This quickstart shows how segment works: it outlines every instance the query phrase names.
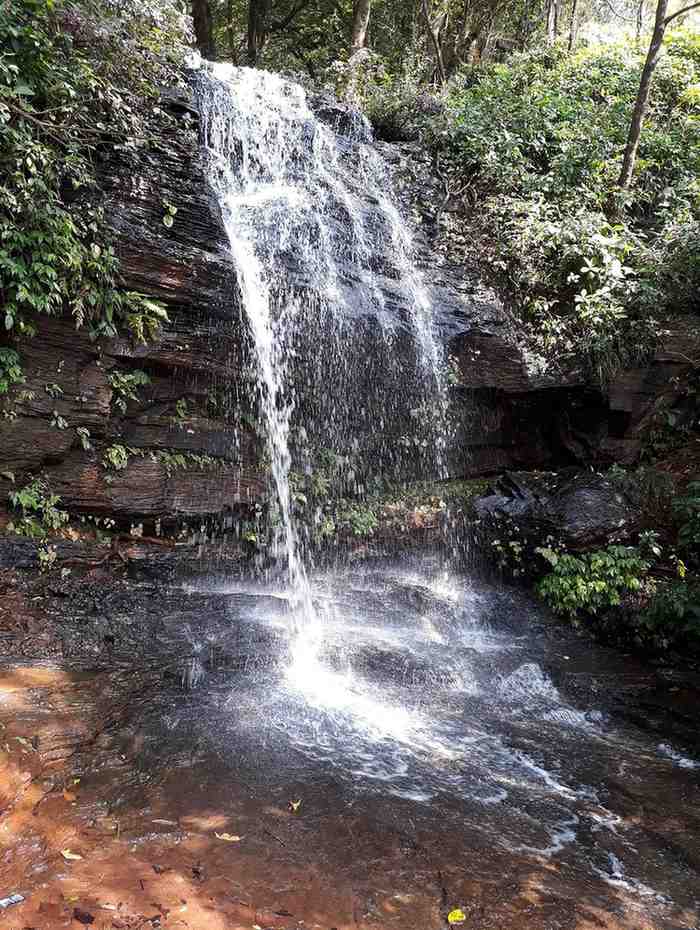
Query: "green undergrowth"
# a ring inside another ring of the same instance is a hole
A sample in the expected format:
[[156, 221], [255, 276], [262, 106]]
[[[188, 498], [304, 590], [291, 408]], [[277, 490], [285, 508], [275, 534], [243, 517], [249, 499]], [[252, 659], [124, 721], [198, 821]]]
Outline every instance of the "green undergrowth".
[[506, 60], [461, 69], [432, 109], [421, 110], [418, 90], [395, 82], [368, 92], [368, 106], [376, 124], [394, 121], [393, 134], [399, 136], [402, 122], [432, 145], [440, 174], [451, 197], [462, 204], [469, 234], [464, 241], [477, 243], [476, 258], [486, 263], [526, 329], [532, 367], [582, 369], [594, 381], [604, 383], [623, 365], [637, 362], [650, 352], [669, 313], [697, 313], [700, 308], [700, 34], [683, 29], [669, 35], [653, 81], [650, 107], [644, 125], [635, 175], [630, 191], [620, 192], [616, 186], [646, 49], [643, 42], [590, 45], [570, 54], [560, 45], [512, 55]]
[[538, 528], [509, 517], [498, 521], [484, 536], [485, 549], [504, 576], [532, 586], [539, 597], [558, 615], [579, 628], [587, 629], [621, 645], [659, 651], [685, 649], [700, 654], [700, 481], [693, 481], [680, 488], [669, 474], [645, 466], [631, 472], [615, 466], [606, 475], [640, 510], [634, 533], [622, 527], [617, 539], [591, 549], [572, 549], [553, 534], [541, 539]]
[[302, 522], [312, 528], [312, 538], [318, 545], [347, 538], [365, 540], [378, 536], [409, 536], [413, 533], [437, 528], [440, 516], [450, 511], [467, 510], [473, 498], [484, 492], [489, 483], [482, 480], [458, 480], [442, 482], [419, 482], [404, 486], [391, 487], [360, 497], [334, 497], [331, 482], [318, 473], [306, 479], [298, 475], [292, 475], [293, 503]]

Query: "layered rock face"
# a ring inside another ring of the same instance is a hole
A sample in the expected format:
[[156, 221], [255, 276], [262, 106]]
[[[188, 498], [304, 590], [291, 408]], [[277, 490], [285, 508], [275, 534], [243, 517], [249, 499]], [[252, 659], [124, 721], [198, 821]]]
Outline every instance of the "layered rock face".
[[[152, 147], [108, 155], [99, 169], [126, 287], [164, 302], [170, 319], [158, 339], [144, 346], [123, 338], [93, 342], [68, 319], [41, 319], [36, 337], [19, 347], [27, 379], [5, 399], [0, 429], [0, 501], [31, 477], [43, 474], [69, 511], [116, 519], [119, 524], [204, 517], [251, 506], [265, 495], [266, 480], [261, 441], [254, 428], [255, 380], [230, 249], [217, 204], [207, 184], [199, 142], [196, 110], [188, 96], [166, 93], [162, 105], [178, 116], [178, 127]], [[378, 151], [389, 163], [403, 210], [416, 228], [417, 260], [454, 361], [456, 414], [451, 473], [473, 477], [512, 468], [554, 467], [571, 462], [633, 461], [639, 453], [640, 435], [650, 415], [674, 397], [670, 382], [700, 350], [698, 333], [680, 320], [669, 326], [670, 337], [649, 366], [620, 374], [606, 395], [587, 388], [576, 373], [553, 381], [532, 374], [518, 340], [517, 329], [498, 297], [465, 262], [449, 233], [449, 206], [427, 156], [418, 147], [377, 144]], [[310, 101], [318, 118], [334, 128], [341, 142], [367, 130], [351, 112], [324, 97]], [[371, 256], [388, 305], [396, 304], [390, 250], [379, 234]], [[130, 398], [119, 387], [121, 377], [144, 371], [149, 380]], [[362, 277], [348, 255], [341, 271], [343, 286], [349, 289]], [[291, 255], [288, 269], [303, 285], [303, 265]], [[163, 225], [166, 203], [178, 209], [172, 227]]]
[[[85, 330], [76, 331], [71, 319], [40, 319], [36, 336], [18, 347], [26, 378], [6, 399], [0, 425], [0, 499], [31, 476], [46, 475], [51, 488], [71, 512], [113, 517], [122, 524], [152, 518], [172, 519], [217, 513], [259, 499], [264, 487], [257, 436], [238, 418], [248, 409], [251, 390], [243, 374], [241, 323], [235, 308], [235, 275], [228, 253], [228, 243], [201, 169], [196, 125], [184, 117], [189, 108], [175, 97], [163, 101], [181, 118], [179, 127], [146, 153], [110, 155], [100, 167], [107, 215], [113, 228], [125, 286], [164, 302], [170, 319], [157, 339], [142, 346], [127, 339], [101, 339], [93, 343]], [[137, 400], [119, 390], [119, 378], [136, 372], [145, 372], [150, 382], [136, 388]], [[177, 207], [177, 220], [169, 230], [163, 225], [164, 201]]]

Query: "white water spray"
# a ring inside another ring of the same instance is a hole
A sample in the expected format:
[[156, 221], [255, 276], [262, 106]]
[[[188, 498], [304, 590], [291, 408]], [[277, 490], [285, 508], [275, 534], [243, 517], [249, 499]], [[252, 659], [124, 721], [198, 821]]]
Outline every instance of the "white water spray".
[[[295, 383], [294, 368], [310, 327], [321, 323], [323, 339], [336, 344], [337, 372], [311, 365], [313, 389], [322, 397], [321, 424], [302, 419], [305, 433], [334, 430], [346, 442], [351, 408], [363, 408], [367, 398], [351, 396], [351, 364], [363, 364], [361, 346], [351, 361], [353, 332], [347, 320], [371, 317], [385, 327], [388, 313], [381, 277], [373, 268], [373, 254], [380, 245], [391, 259], [391, 286], [408, 309], [421, 385], [416, 394], [424, 407], [435, 402], [444, 415], [443, 364], [428, 294], [414, 265], [412, 239], [391, 196], [388, 169], [379, 155], [355, 132], [341, 139], [313, 114], [303, 88], [264, 71], [213, 64], [198, 82], [210, 184], [219, 202], [236, 271], [241, 302], [254, 344], [260, 399], [279, 514], [275, 543], [276, 557], [286, 559], [289, 591], [297, 633], [292, 655], [296, 670], [310, 673], [316, 661], [321, 632], [304, 563], [299, 529], [295, 523], [290, 485], [290, 433], [296, 408], [306, 402], [305, 388]], [[350, 255], [361, 280], [347, 281], [340, 269]], [[370, 223], [362, 198], [368, 196], [375, 209]], [[345, 156], [353, 150], [355, 172]]]

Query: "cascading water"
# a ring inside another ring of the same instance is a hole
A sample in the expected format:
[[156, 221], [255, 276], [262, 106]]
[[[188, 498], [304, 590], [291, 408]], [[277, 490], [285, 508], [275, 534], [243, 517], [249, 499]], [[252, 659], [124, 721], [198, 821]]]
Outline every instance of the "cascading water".
[[[210, 182], [220, 205], [238, 281], [240, 300], [254, 345], [260, 399], [279, 514], [275, 553], [286, 560], [288, 581], [298, 632], [307, 648], [318, 638], [318, 623], [302, 554], [301, 535], [294, 519], [290, 484], [291, 434], [299, 411], [298, 436], [323, 436], [334, 454], [347, 452], [349, 436], [370, 437], [374, 468], [393, 471], [385, 453], [402, 429], [412, 457], [431, 458], [432, 478], [442, 471], [445, 398], [442, 373], [443, 363], [428, 295], [413, 261], [411, 236], [392, 198], [387, 167], [368, 143], [367, 126], [359, 116], [341, 138], [313, 114], [303, 88], [267, 72], [215, 64], [200, 75], [198, 86]], [[409, 357], [397, 361], [398, 330], [410, 332]], [[362, 376], [370, 364], [383, 371], [377, 378]], [[352, 275], [360, 272], [361, 280], [350, 280], [346, 258], [352, 256]], [[376, 267], [376, 254], [386, 255], [381, 273]], [[384, 401], [394, 393], [394, 410]], [[387, 372], [395, 390], [388, 392]], [[420, 425], [421, 412], [429, 425]]]

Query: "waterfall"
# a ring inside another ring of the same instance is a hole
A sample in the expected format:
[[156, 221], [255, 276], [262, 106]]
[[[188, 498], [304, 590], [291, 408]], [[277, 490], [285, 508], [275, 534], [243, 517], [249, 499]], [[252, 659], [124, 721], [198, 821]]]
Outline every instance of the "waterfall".
[[321, 449], [329, 449], [347, 462], [347, 477], [360, 492], [371, 471], [400, 475], [441, 472], [445, 398], [442, 354], [428, 292], [414, 262], [412, 236], [396, 204], [386, 163], [372, 146], [368, 126], [362, 117], [346, 113], [344, 132], [336, 132], [315, 114], [305, 91], [300, 86], [268, 72], [213, 63], [196, 78], [209, 183], [216, 196], [228, 236], [239, 292], [231, 302], [240, 304], [253, 344], [259, 396], [279, 517], [275, 540], [276, 557], [286, 560], [288, 583], [298, 630], [314, 630], [317, 625], [303, 554], [302, 530], [295, 520], [290, 475], [293, 457], [309, 461]]

